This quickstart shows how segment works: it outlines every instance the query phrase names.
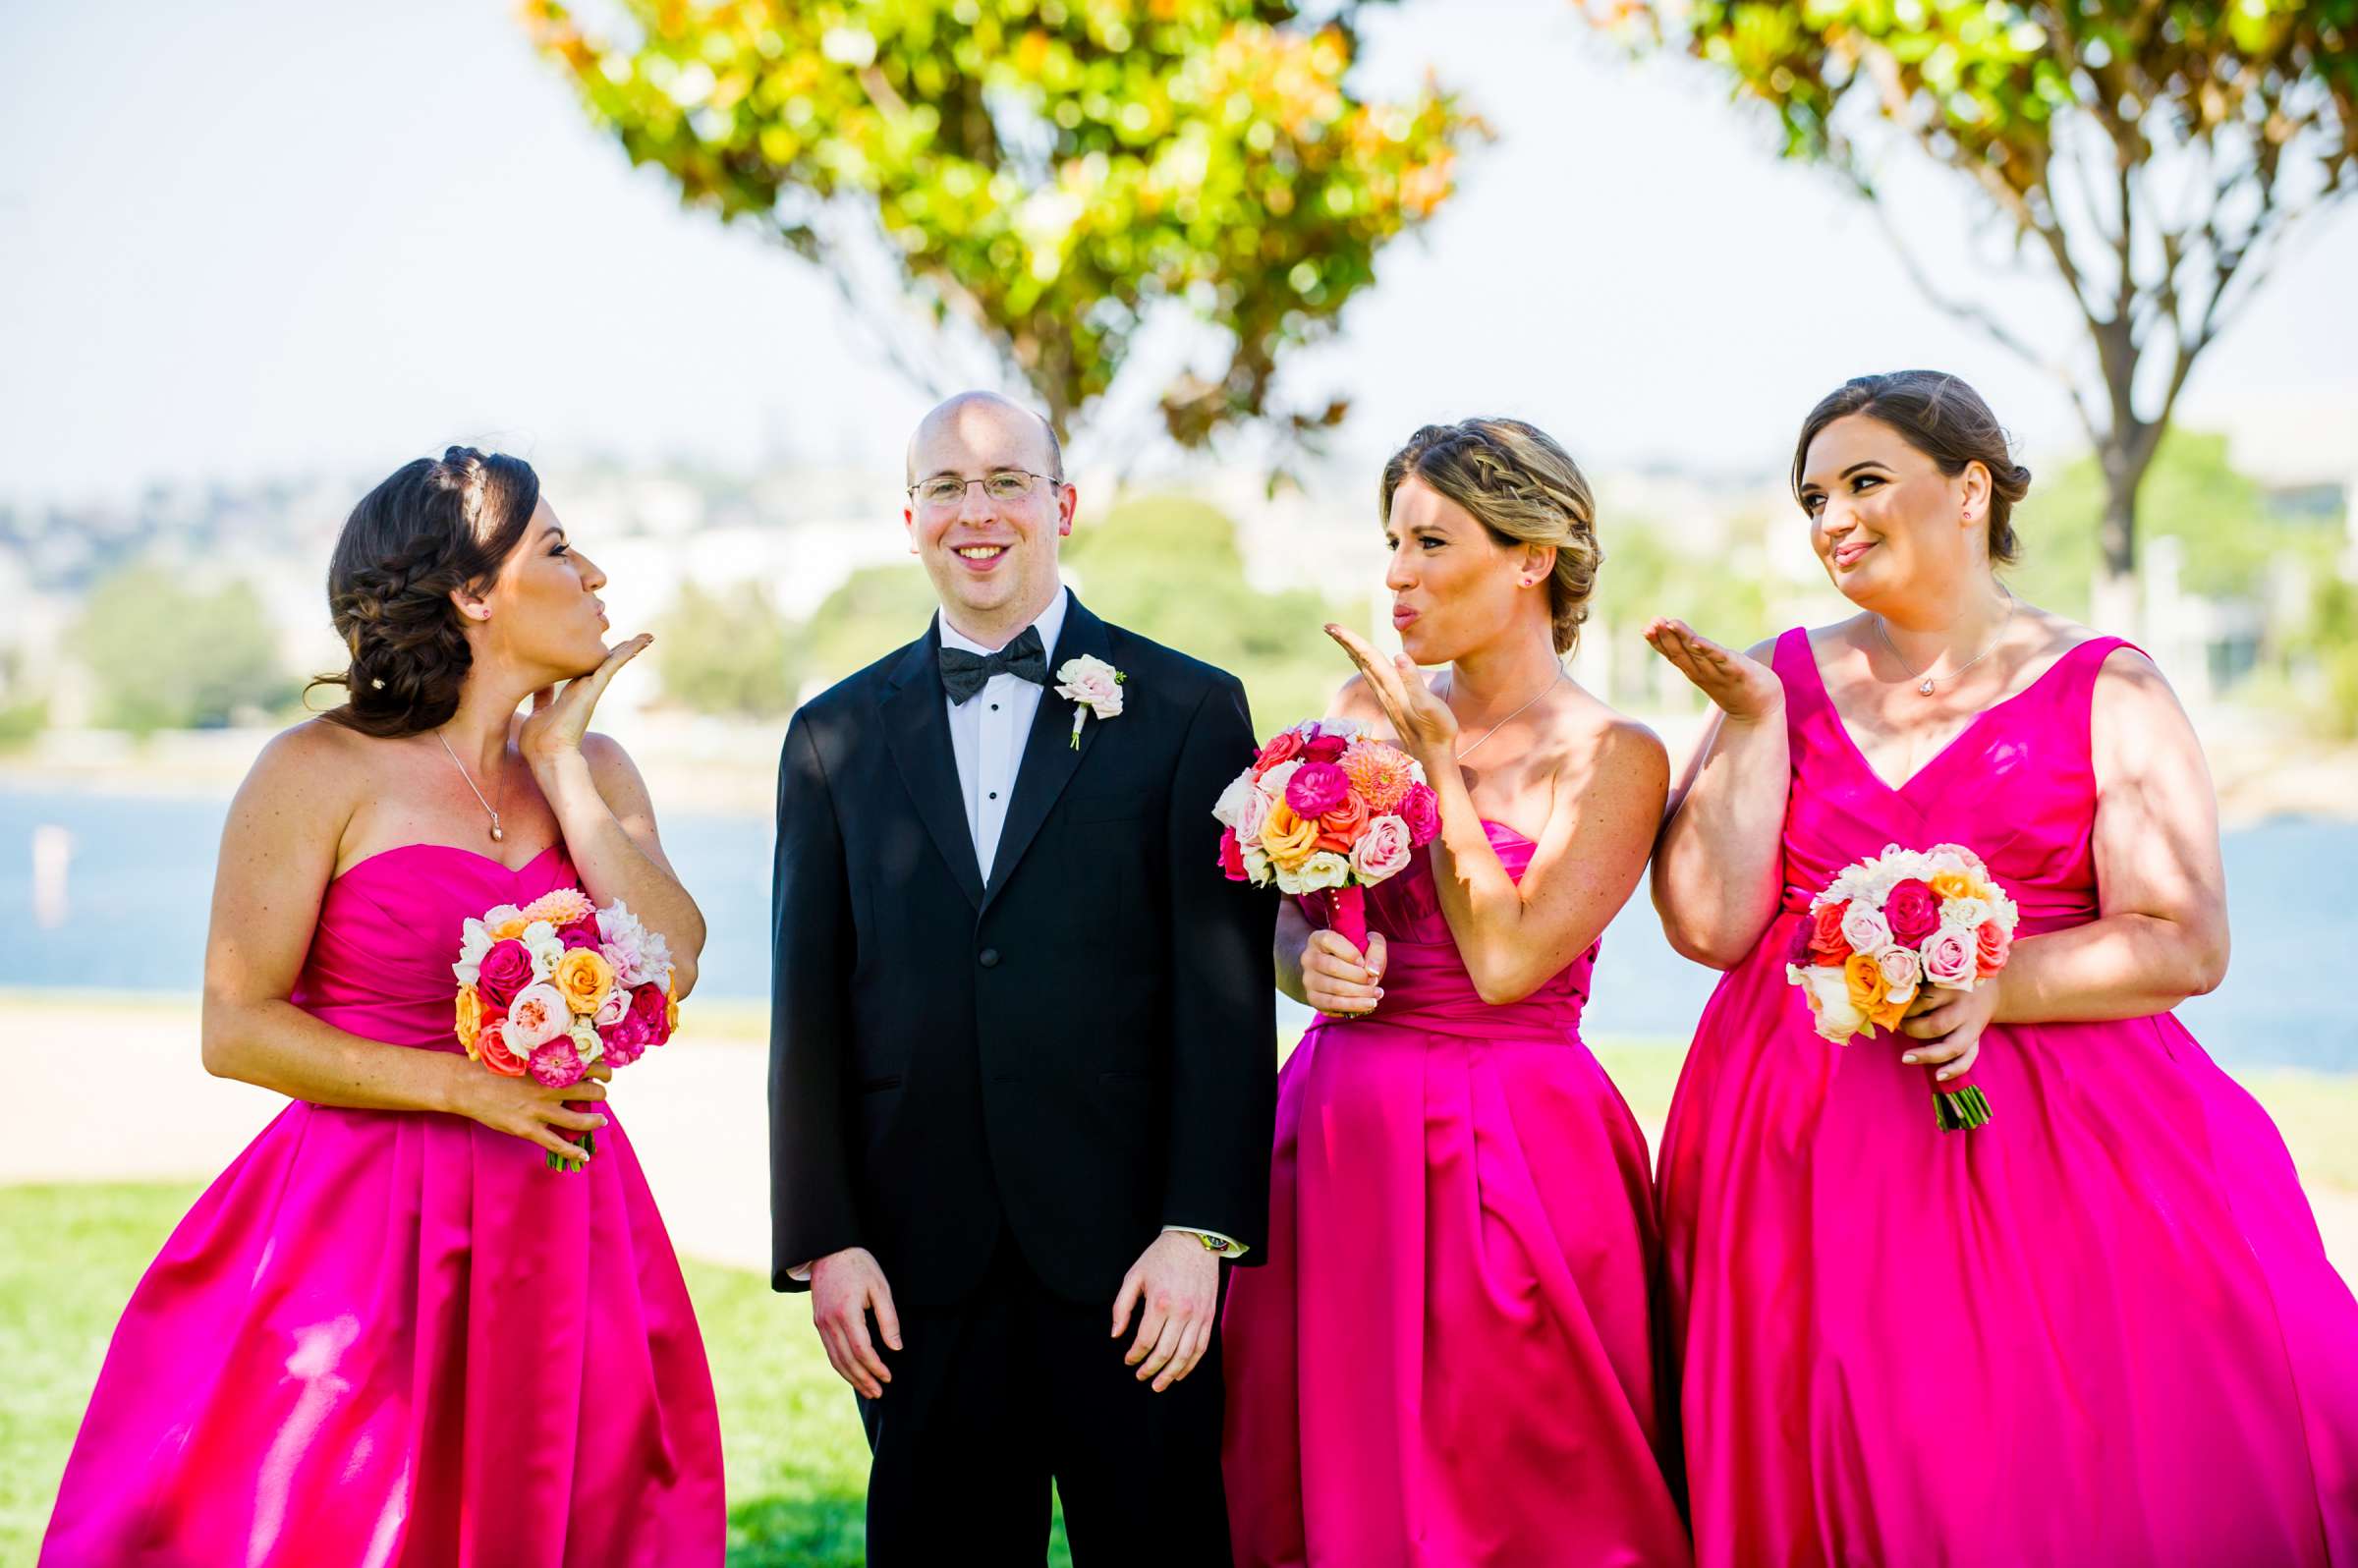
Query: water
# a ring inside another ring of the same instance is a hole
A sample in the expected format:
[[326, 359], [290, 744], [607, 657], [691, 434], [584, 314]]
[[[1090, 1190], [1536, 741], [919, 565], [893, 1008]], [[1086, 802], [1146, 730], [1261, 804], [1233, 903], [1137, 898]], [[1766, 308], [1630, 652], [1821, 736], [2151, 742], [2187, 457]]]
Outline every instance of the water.
[[[0, 923], [13, 956], [0, 985], [190, 993], [198, 989], [216, 850], [227, 802], [27, 791], [0, 786]], [[2235, 954], [2228, 979], [2217, 993], [2186, 1003], [2179, 1015], [2220, 1061], [2247, 1065], [2276, 1064], [2358, 1072], [2358, 993], [2330, 980], [2358, 958], [2358, 902], [2348, 891], [2358, 868], [2358, 823], [2287, 818], [2231, 833], [2224, 840]], [[743, 999], [766, 997], [770, 823], [758, 817], [667, 817], [665, 848], [706, 915], [711, 933], [702, 961], [699, 994]], [[1589, 1036], [1684, 1042], [1716, 978], [1668, 950], [1642, 892], [1607, 931], [1586, 1019]], [[36, 920], [33, 839], [44, 824], [71, 834], [72, 854], [64, 910]]]

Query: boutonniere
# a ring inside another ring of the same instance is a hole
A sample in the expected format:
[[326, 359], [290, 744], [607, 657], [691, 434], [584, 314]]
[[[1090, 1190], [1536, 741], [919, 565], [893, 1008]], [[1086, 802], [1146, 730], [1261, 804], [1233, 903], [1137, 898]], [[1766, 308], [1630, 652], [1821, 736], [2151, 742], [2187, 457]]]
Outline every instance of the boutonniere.
[[1071, 740], [1072, 749], [1078, 750], [1084, 724], [1092, 712], [1101, 720], [1117, 716], [1123, 711], [1123, 699], [1120, 688], [1127, 676], [1105, 662], [1092, 656], [1078, 656], [1067, 661], [1055, 671], [1059, 684], [1054, 688], [1055, 694], [1076, 703]]

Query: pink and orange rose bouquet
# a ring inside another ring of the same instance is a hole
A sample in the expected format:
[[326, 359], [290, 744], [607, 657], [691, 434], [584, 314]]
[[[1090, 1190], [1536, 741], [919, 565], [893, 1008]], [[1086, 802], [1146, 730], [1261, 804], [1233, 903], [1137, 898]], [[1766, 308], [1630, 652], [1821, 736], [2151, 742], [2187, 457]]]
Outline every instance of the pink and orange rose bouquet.
[[1398, 873], [1439, 831], [1438, 804], [1418, 762], [1397, 747], [1365, 737], [1354, 721], [1328, 718], [1306, 722], [1276, 734], [1215, 803], [1212, 813], [1224, 825], [1219, 850], [1221, 867], [1230, 879], [1276, 886], [1288, 894], [1326, 893], [1330, 926], [1358, 949], [1366, 946], [1365, 889]]
[[[1804, 992], [1822, 1037], [1843, 1045], [1861, 1032], [1873, 1039], [1879, 1027], [1894, 1030], [1926, 987], [1969, 992], [2005, 967], [2020, 913], [1972, 850], [1945, 843], [1923, 853], [1888, 845], [1879, 856], [1847, 866], [1812, 902], [1794, 936], [1786, 975]], [[1992, 1119], [1988, 1098], [1967, 1073], [1944, 1083], [1934, 1078], [1937, 1126], [1945, 1131], [1977, 1128]]]
[[[495, 1073], [563, 1089], [579, 1082], [600, 1060], [617, 1069], [668, 1040], [679, 1022], [669, 950], [662, 934], [648, 930], [619, 900], [599, 910], [580, 890], [561, 887], [525, 906], [502, 905], [464, 923], [458, 960], [455, 1034], [470, 1057]], [[549, 1168], [564, 1168], [569, 1162], [550, 1152]], [[592, 1135], [582, 1135], [584, 1151], [593, 1151]]]

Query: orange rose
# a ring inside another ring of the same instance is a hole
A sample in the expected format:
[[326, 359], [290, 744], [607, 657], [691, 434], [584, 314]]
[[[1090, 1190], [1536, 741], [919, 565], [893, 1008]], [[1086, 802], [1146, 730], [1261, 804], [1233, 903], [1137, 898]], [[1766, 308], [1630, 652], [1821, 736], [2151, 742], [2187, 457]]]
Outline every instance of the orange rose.
[[1346, 796], [1341, 805], [1323, 814], [1320, 819], [1323, 833], [1339, 838], [1348, 843], [1355, 842], [1371, 815], [1367, 801], [1355, 792]]
[[1942, 872], [1930, 878], [1930, 887], [1941, 899], [1985, 896], [1981, 887], [1970, 874], [1962, 872]]
[[533, 923], [520, 915], [489, 928], [488, 933], [494, 942], [520, 938]]
[[479, 1060], [477, 1041], [481, 1029], [482, 1009], [480, 998], [475, 986], [469, 983], [461, 987], [456, 998], [455, 1034], [470, 1058]]
[[679, 1013], [674, 971], [667, 967], [665, 984], [666, 1016], [666, 1036], [677, 1033], [679, 1022]]
[[1262, 830], [1262, 847], [1277, 867], [1289, 870], [1297, 869], [1314, 853], [1319, 834], [1319, 822], [1303, 818], [1281, 798], [1272, 803], [1264, 818]]
[[594, 947], [578, 947], [566, 951], [553, 970], [550, 981], [565, 999], [568, 1011], [577, 1016], [595, 1015], [611, 991], [615, 980], [614, 970]]
[[1888, 983], [1877, 959], [1873, 955], [1853, 953], [1842, 966], [1847, 994], [1852, 1006], [1872, 1018], [1877, 1010], [1885, 1003], [1888, 993]]
[[1882, 1028], [1895, 1031], [1907, 1014], [1909, 1003], [1892, 998], [1886, 995], [1885, 999], [1867, 1011], [1866, 1015], [1870, 1022]]

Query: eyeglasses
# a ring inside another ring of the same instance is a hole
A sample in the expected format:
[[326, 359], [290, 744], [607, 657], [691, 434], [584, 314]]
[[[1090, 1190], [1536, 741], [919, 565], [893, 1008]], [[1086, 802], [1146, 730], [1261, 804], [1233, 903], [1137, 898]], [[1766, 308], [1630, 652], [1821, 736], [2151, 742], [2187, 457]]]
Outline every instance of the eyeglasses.
[[1031, 494], [1036, 480], [1060, 485], [1062, 478], [1015, 469], [994, 470], [981, 479], [967, 479], [947, 475], [935, 476], [910, 487], [908, 492], [918, 504], [930, 509], [948, 509], [961, 504], [970, 485], [981, 484], [987, 498], [995, 502], [1008, 503], [1020, 500]]

